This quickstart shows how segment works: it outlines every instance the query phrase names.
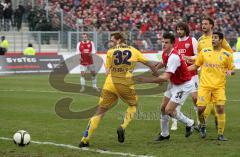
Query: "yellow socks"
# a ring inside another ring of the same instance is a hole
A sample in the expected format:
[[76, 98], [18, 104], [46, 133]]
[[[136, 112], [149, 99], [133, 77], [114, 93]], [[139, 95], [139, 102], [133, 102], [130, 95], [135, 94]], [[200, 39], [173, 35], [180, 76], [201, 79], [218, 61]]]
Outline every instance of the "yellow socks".
[[215, 105], [212, 103], [209, 104], [208, 103], [204, 112], [205, 121], [206, 120], [207, 120], [210, 114], [213, 114], [215, 116], [215, 120], [217, 117], [217, 113], [216, 112]]
[[100, 121], [101, 120], [101, 116], [97, 115], [95, 116], [93, 116], [90, 120], [86, 130], [84, 133], [84, 135], [81, 141], [85, 143], [86, 144], [89, 140], [92, 134], [96, 128], [97, 128]]
[[125, 115], [123, 124], [121, 126], [124, 130], [132, 120], [134, 116], [134, 115], [136, 112], [136, 106], [129, 106], [127, 110]]
[[223, 114], [219, 114], [217, 115], [218, 123], [218, 133], [219, 135], [223, 135], [225, 127], [225, 121], [226, 123], [225, 118], [225, 113]]
[[204, 113], [206, 112], [203, 112], [200, 116], [199, 114], [199, 118], [198, 116], [201, 127], [204, 126], [206, 126], [205, 118], [205, 114]]

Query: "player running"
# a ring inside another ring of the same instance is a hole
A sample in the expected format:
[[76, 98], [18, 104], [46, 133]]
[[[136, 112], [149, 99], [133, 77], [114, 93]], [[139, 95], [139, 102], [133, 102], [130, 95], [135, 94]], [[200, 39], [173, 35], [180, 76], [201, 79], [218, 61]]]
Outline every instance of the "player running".
[[88, 147], [90, 138], [95, 129], [97, 128], [100, 121], [103, 117], [106, 111], [111, 108], [113, 104], [117, 102], [118, 98], [121, 98], [124, 102], [128, 104], [128, 108], [126, 113], [124, 119], [123, 123], [118, 127], [117, 131], [118, 137], [118, 141], [122, 143], [125, 139], [125, 130], [128, 125], [131, 121], [136, 111], [137, 105], [137, 96], [135, 90], [133, 77], [132, 73], [135, 67], [137, 62], [141, 62], [152, 69], [156, 73], [155, 66], [148, 61], [138, 50], [133, 47], [126, 44], [123, 36], [120, 32], [111, 34], [111, 39], [110, 44], [112, 47], [108, 50], [107, 54], [106, 65], [107, 76], [101, 95], [99, 102], [99, 106], [95, 115], [90, 120], [86, 130], [82, 139], [78, 147]]

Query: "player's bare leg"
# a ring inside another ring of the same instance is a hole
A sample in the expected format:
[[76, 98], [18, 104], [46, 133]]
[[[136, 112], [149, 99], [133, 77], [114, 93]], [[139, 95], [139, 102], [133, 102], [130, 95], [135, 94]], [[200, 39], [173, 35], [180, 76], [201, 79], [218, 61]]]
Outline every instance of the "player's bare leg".
[[100, 91], [97, 86], [97, 82], [96, 73], [95, 71], [91, 71], [92, 79], [92, 86], [97, 92], [101, 92]]
[[80, 92], [84, 92], [85, 90], [86, 81], [85, 80], [85, 72], [83, 71], [81, 71], [80, 76], [80, 83], [81, 85]]
[[217, 117], [218, 117], [217, 121], [218, 119], [218, 140], [221, 141], [227, 141], [227, 140], [223, 135], [225, 127], [225, 121], [226, 123], [225, 116], [224, 105], [216, 105]]
[[198, 113], [197, 100], [197, 92], [192, 92], [192, 98], [194, 110], [196, 114], [196, 118], [197, 124], [195, 128], [195, 129], [199, 131], [200, 127], [200, 123]]
[[96, 114], [90, 119], [86, 130], [84, 133], [84, 136], [83, 136], [79, 145], [79, 147], [87, 147], [89, 146], [89, 142], [90, 138], [94, 131], [98, 126], [100, 121], [108, 109], [100, 107], [98, 107]]

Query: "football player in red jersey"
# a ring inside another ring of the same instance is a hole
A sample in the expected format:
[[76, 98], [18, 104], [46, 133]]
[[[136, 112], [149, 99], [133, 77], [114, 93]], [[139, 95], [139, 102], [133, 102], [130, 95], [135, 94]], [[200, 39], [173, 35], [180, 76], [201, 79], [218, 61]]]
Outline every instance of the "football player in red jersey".
[[170, 117], [174, 118], [178, 120], [186, 125], [186, 132], [185, 137], [189, 137], [192, 133], [194, 129], [194, 120], [191, 119], [185, 116], [180, 110], [176, 110], [177, 106], [182, 105], [185, 101], [189, 94], [191, 93], [193, 84], [192, 85], [191, 75], [187, 68], [188, 67], [185, 61], [181, 55], [177, 51], [174, 47], [175, 38], [173, 34], [169, 33], [165, 33], [163, 36], [163, 52], [162, 56], [163, 62], [160, 62], [157, 66], [157, 68], [165, 68], [165, 72], [157, 77], [149, 77], [141, 76], [135, 77], [135, 80], [146, 83], [160, 83], [165, 81], [169, 81], [168, 87], [166, 91], [162, 100], [161, 109], [161, 121], [160, 119], [161, 127], [161, 132], [157, 138], [156, 141], [166, 140], [170, 138], [169, 129], [168, 125]]
[[85, 89], [85, 74], [87, 70], [89, 70], [92, 76], [92, 85], [95, 90], [99, 92], [99, 88], [98, 90], [97, 85], [96, 73], [95, 68], [93, 63], [93, 59], [92, 55], [96, 53], [96, 50], [93, 42], [90, 40], [89, 39], [87, 34], [83, 34], [82, 37], [84, 39], [77, 44], [76, 53], [79, 54], [80, 54], [80, 66], [81, 76], [80, 80], [81, 86], [80, 92], [83, 92]]
[[[183, 22], [179, 22], [176, 26], [176, 33], [178, 37], [178, 38], [175, 39], [175, 42], [174, 47], [183, 58], [185, 59], [188, 66], [192, 64], [189, 62], [188, 62], [187, 58], [196, 58], [197, 52], [198, 44], [197, 40], [193, 37], [189, 36], [190, 32], [188, 24]], [[194, 109], [196, 113], [197, 118], [197, 122], [199, 125], [198, 115], [197, 104], [196, 106], [197, 98], [197, 93], [199, 82], [198, 74], [197, 71], [192, 71], [191, 73], [193, 86], [192, 93], [192, 98], [194, 105]], [[177, 120], [173, 118], [172, 120], [173, 122], [171, 128], [171, 130], [177, 130]], [[177, 110], [180, 110], [181, 108], [180, 104], [177, 108]]]

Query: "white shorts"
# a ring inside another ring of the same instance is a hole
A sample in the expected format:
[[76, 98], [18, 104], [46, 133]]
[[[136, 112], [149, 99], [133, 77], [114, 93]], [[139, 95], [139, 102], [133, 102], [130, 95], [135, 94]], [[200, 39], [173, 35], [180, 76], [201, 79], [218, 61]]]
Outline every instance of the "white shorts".
[[89, 65], [85, 66], [80, 64], [80, 71], [82, 72], [91, 71], [89, 72], [94, 71], [95, 71], [95, 67], [94, 64]]
[[180, 85], [175, 85], [171, 83], [168, 84], [167, 90], [164, 94], [164, 96], [170, 99], [171, 101], [181, 105], [183, 105], [188, 96], [192, 91], [193, 85], [192, 80], [191, 80], [189, 81], [188, 81]]
[[199, 82], [199, 78], [198, 75], [194, 75], [192, 78], [193, 87], [191, 92], [193, 93], [198, 91]]

